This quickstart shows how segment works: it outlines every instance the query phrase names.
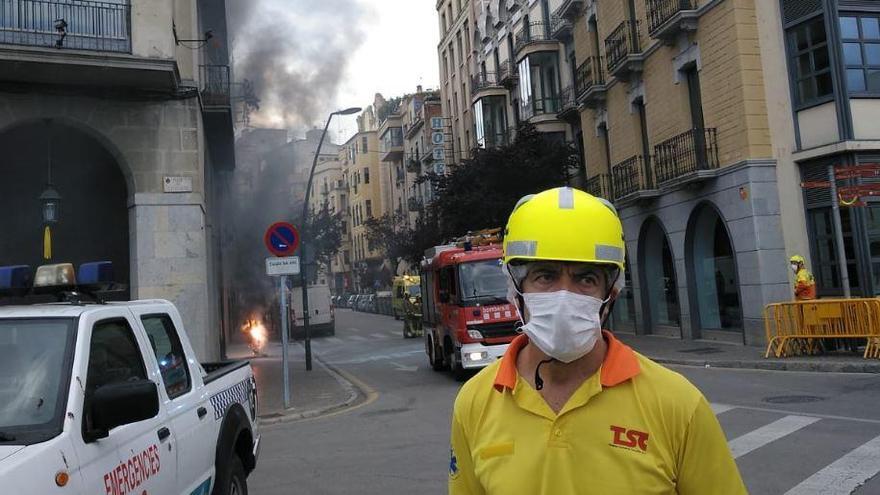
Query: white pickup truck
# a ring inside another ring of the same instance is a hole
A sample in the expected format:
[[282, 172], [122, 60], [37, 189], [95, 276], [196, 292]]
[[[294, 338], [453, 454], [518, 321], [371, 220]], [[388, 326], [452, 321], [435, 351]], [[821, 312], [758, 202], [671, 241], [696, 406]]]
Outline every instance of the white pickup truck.
[[255, 467], [260, 441], [256, 418], [256, 386], [249, 362], [197, 363], [176, 307], [165, 300], [97, 304], [66, 303], [0, 307], [0, 494], [209, 495], [247, 494], [247, 476]]

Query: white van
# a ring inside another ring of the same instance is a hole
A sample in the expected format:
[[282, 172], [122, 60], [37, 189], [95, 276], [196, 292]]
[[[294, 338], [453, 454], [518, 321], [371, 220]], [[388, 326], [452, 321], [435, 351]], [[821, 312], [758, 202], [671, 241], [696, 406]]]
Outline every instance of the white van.
[[[335, 335], [335, 312], [331, 300], [332, 296], [329, 286], [325, 284], [309, 285], [308, 292], [310, 335]], [[299, 286], [291, 289], [292, 295], [292, 302], [291, 307], [295, 314], [294, 327], [291, 333], [294, 338], [304, 338], [304, 322], [302, 308], [302, 290]]]

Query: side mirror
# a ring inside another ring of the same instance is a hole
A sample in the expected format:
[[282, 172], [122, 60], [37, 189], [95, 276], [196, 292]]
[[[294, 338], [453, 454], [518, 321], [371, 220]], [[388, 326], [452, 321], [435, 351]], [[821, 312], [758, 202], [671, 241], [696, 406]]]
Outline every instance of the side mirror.
[[156, 384], [149, 380], [138, 380], [136, 381], [115, 383], [103, 386], [97, 389], [88, 400], [88, 410], [91, 417], [91, 429], [84, 433], [84, 440], [89, 443], [108, 436], [110, 430], [116, 427], [149, 419], [159, 414], [159, 396]]

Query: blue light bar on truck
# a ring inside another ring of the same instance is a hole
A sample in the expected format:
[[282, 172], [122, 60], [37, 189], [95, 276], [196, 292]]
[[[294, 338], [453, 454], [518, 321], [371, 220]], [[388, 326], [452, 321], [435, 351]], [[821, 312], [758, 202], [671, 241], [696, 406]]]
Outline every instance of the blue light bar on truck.
[[5, 293], [25, 293], [30, 289], [32, 282], [32, 271], [30, 266], [24, 265], [17, 265], [15, 266], [6, 266], [0, 267], [0, 294]]
[[86, 263], [79, 266], [77, 280], [80, 285], [87, 285], [109, 283], [113, 283], [113, 267], [112, 262], [106, 261]]

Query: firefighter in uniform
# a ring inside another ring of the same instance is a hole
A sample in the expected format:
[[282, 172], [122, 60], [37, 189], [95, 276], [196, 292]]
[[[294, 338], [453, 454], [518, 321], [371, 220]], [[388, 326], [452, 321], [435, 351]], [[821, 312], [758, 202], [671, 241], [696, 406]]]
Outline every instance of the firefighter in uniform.
[[509, 298], [523, 318], [522, 333], [510, 344], [503, 358], [484, 369], [462, 387], [453, 407], [448, 492], [453, 495], [502, 494], [527, 494], [531, 495], [676, 493], [685, 495], [744, 494], [746, 490], [717, 420], [704, 396], [683, 377], [638, 354], [601, 327], [623, 285], [625, 248], [621, 222], [610, 203], [572, 188], [556, 188], [521, 199], [510, 216], [503, 243], [505, 268], [510, 277]]
[[796, 301], [807, 300], [811, 300], [816, 299], [816, 284], [813, 276], [810, 271], [806, 269], [806, 262], [803, 256], [795, 255], [790, 258], [790, 266], [795, 275], [795, 286], [794, 293]]

